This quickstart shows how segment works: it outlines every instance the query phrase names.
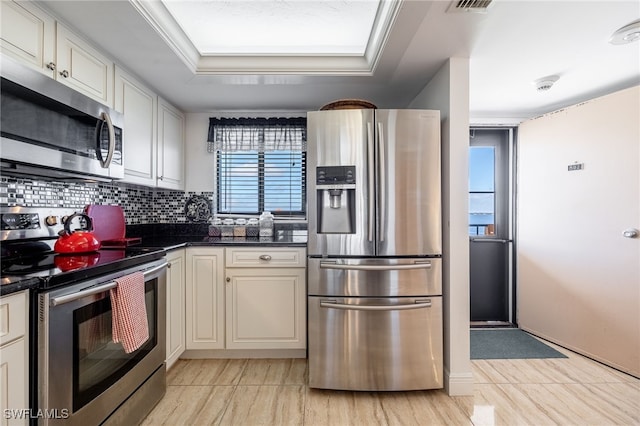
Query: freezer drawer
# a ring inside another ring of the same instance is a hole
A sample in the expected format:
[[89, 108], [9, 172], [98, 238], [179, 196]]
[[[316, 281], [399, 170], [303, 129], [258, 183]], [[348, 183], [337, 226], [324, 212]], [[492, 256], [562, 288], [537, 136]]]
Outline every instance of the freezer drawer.
[[313, 388], [370, 391], [388, 391], [443, 388], [442, 321], [442, 297], [396, 298], [342, 298], [309, 296], [308, 301], [309, 317], [308, 324], [309, 352], [309, 386]]
[[308, 295], [386, 297], [421, 296], [437, 296], [442, 295], [442, 258], [308, 258]]

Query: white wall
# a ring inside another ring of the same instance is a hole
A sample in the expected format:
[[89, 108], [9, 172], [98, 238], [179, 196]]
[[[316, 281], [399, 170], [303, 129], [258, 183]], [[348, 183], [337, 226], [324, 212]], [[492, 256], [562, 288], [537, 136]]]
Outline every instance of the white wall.
[[[623, 229], [640, 227], [640, 85], [555, 112], [523, 123], [519, 129], [518, 239], [517, 251], [518, 279], [518, 323], [523, 329], [640, 377], [640, 238], [630, 239], [622, 237]], [[568, 171], [568, 164], [584, 163], [584, 170]]]
[[473, 395], [473, 379], [470, 358], [469, 245], [468, 230], [468, 160], [469, 138], [469, 60], [465, 58], [450, 58], [418, 96], [411, 103], [409, 107], [441, 110], [442, 125], [441, 133], [442, 139], [443, 231], [443, 278], [444, 346], [445, 385], [449, 395]]

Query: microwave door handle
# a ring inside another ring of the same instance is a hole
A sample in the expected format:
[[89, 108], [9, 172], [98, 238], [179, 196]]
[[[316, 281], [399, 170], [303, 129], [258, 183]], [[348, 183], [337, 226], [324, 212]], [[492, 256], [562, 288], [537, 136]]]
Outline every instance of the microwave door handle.
[[[101, 160], [101, 166], [104, 168], [109, 168], [114, 154], [115, 148], [115, 131], [110, 117], [107, 112], [102, 112], [101, 115], [102, 118], [107, 125], [108, 132], [109, 136], [109, 145], [107, 157], [105, 160]], [[99, 132], [98, 137], [98, 151], [101, 159], [100, 136], [101, 132]]]
[[374, 156], [374, 151], [373, 128], [372, 123], [368, 122], [367, 125], [367, 151], [368, 195], [368, 241], [373, 242], [374, 225], [375, 215], [374, 217], [375, 203], [375, 199], [374, 194], [375, 186], [374, 173], [375, 169]]
[[380, 197], [379, 207], [380, 213], [378, 220], [379, 224], [379, 241], [384, 243], [386, 228], [385, 224], [386, 216], [386, 160], [385, 155], [384, 130], [382, 122], [378, 122], [377, 137], [378, 141], [379, 165], [379, 171], [380, 175], [378, 192]]

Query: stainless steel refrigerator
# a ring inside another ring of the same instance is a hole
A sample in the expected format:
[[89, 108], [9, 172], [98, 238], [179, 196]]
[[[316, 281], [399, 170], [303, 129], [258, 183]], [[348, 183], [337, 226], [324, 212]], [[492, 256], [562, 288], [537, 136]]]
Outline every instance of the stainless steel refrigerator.
[[355, 390], [408, 390], [441, 388], [443, 384], [442, 372], [441, 163], [439, 110], [379, 110], [367, 109], [308, 112], [307, 117], [308, 130], [307, 171], [308, 222], [308, 292], [309, 386], [316, 388]]

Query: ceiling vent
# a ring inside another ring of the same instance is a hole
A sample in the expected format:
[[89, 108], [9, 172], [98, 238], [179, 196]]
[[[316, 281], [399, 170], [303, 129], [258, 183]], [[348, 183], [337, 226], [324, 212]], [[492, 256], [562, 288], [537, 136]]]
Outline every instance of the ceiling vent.
[[449, 6], [448, 12], [473, 12], [482, 13], [486, 12], [488, 8], [491, 4], [493, 0], [456, 0]]

